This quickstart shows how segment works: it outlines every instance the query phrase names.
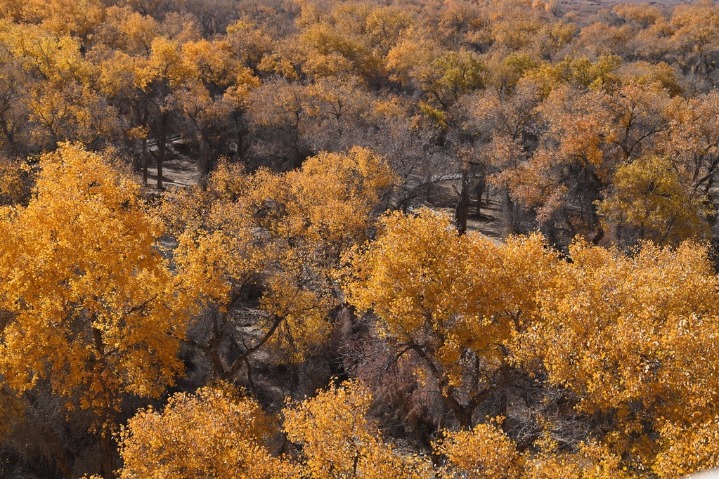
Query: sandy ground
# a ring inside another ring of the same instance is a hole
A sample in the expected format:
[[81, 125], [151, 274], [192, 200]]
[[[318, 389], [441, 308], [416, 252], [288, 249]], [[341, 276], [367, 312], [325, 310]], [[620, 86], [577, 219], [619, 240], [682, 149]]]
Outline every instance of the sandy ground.
[[[176, 158], [163, 162], [163, 186], [168, 187], [186, 187], [198, 184], [199, 172], [196, 163], [187, 157], [181, 155]], [[148, 169], [148, 184], [151, 186], [156, 184], [157, 178], [157, 170], [154, 166]]]
[[[184, 141], [179, 136], [169, 139], [168, 148], [166, 154], [167, 157], [163, 164], [163, 186], [167, 188], [180, 187], [185, 187], [197, 185], [200, 177], [198, 166], [196, 161], [181, 152]], [[152, 187], [156, 185], [157, 179], [157, 169], [152, 155], [157, 155], [157, 146], [152, 142], [148, 142], [148, 152], [150, 163], [148, 170], [148, 187]]]

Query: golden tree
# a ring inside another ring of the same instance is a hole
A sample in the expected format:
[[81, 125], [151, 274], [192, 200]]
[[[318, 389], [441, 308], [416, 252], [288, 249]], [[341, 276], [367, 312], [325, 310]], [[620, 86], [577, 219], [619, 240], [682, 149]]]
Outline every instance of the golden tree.
[[181, 193], [165, 205], [163, 215], [173, 227], [179, 242], [175, 255], [179, 277], [205, 300], [205, 306], [220, 308], [210, 344], [240, 334], [228, 321], [227, 313], [241, 297], [242, 289], [250, 281], [261, 276], [265, 290], [260, 304], [267, 316], [260, 326], [260, 334], [237, 341], [241, 355], [226, 365], [206, 343], [195, 342], [196, 346], [212, 356], [216, 374], [231, 379], [242, 367], [246, 367], [249, 356], [266, 344], [280, 346], [276, 351], [291, 361], [301, 360], [309, 350], [323, 342], [331, 329], [328, 314], [338, 304], [332, 276], [342, 254], [356, 243], [366, 239], [375, 209], [385, 191], [392, 185], [395, 176], [380, 157], [365, 148], [355, 148], [346, 153], [322, 153], [307, 160], [299, 170], [278, 175], [262, 169], [250, 175], [235, 165], [223, 163], [210, 178], [207, 191], [194, 190], [188, 194]]
[[18, 394], [30, 391], [42, 381], [48, 382], [53, 393], [67, 398], [69, 408], [89, 409], [95, 413], [98, 427], [102, 431], [104, 454], [110, 454], [109, 433], [112, 419], [127, 395], [158, 397], [183, 369], [177, 355], [190, 310], [189, 297], [177, 293], [174, 279], [154, 244], [161, 233], [160, 225], [148, 215], [138, 195], [139, 186], [112, 168], [107, 159], [71, 144], [61, 144], [57, 152], [42, 156], [40, 173], [29, 205], [2, 209], [0, 224], [3, 240], [0, 246], [0, 308], [4, 318], [0, 332], [0, 372], [6, 385]]
[[551, 384], [569, 388], [579, 396], [578, 410], [589, 414], [600, 413], [616, 419], [616, 424], [607, 434], [605, 440], [610, 449], [638, 467], [647, 467], [659, 449], [658, 432], [667, 422], [681, 427], [706, 421], [713, 418], [718, 365], [713, 351], [717, 333], [717, 280], [705, 248], [686, 242], [675, 249], [663, 248], [647, 243], [628, 256], [618, 251], [576, 243], [569, 248], [572, 262], [561, 263], [555, 277], [538, 292], [541, 315], [517, 337], [517, 343], [513, 350], [515, 357], [527, 365], [533, 360], [541, 363]]
[[560, 451], [556, 444], [545, 438], [540, 439], [531, 450], [520, 453], [512, 440], [500, 430], [497, 419], [492, 422], [478, 425], [474, 429], [454, 432], [445, 432], [443, 438], [435, 444], [435, 451], [442, 454], [448, 459], [448, 465], [443, 472], [446, 478], [488, 479], [513, 479], [518, 477], [534, 479], [551, 479], [560, 477], [564, 479], [629, 479], [634, 476], [626, 472], [618, 455], [614, 454], [604, 445], [594, 442], [580, 443], [574, 451]]
[[661, 441], [662, 449], [655, 459], [651, 469], [662, 479], [674, 478], [714, 468], [719, 464], [719, 452], [717, 448], [719, 432], [716, 416], [703, 421], [699, 422], [687, 422], [683, 424], [667, 423], [661, 427]]
[[284, 411], [284, 428], [290, 440], [302, 446], [302, 476], [311, 479], [383, 478], [387, 477], [413, 479], [432, 478], [431, 466], [427, 461], [410, 454], [404, 455], [395, 450], [391, 445], [382, 441], [381, 433], [366, 417], [372, 398], [367, 388], [358, 382], [353, 381], [338, 387], [332, 386], [326, 391], [320, 391], [318, 395]]
[[614, 237], [621, 241], [626, 236], [652, 240], [661, 244], [678, 244], [681, 240], [704, 237], [709, 232], [705, 217], [708, 212], [705, 197], [692, 190], [672, 162], [668, 158], [651, 156], [639, 158], [616, 169], [607, 197], [599, 203], [598, 213], [606, 224], [605, 229], [614, 229]]
[[550, 277], [557, 259], [545, 249], [541, 237], [512, 238], [504, 247], [479, 234], [458, 235], [446, 219], [423, 209], [417, 216], [389, 215], [383, 218], [378, 238], [351, 256], [344, 287], [348, 302], [362, 311], [371, 311], [378, 319], [378, 334], [388, 342], [399, 358], [406, 354], [414, 355], [419, 361], [417, 376], [431, 378], [447, 407], [462, 427], [471, 427], [473, 413], [497, 385], [506, 380], [508, 370], [506, 345], [513, 334], [525, 328], [537, 309], [534, 296], [540, 285]]
[[446, 456], [450, 463], [449, 470], [458, 477], [466, 477], [470, 479], [511, 479], [519, 476], [522, 464], [521, 457], [513, 441], [502, 432], [497, 422], [485, 424], [479, 424], [472, 429], [453, 432], [445, 432], [444, 437], [435, 443], [435, 451]]
[[266, 416], [256, 401], [240, 395], [228, 385], [222, 383], [217, 386], [200, 388], [195, 394], [178, 393], [172, 396], [162, 412], [150, 408], [139, 411], [119, 433], [121, 455], [124, 463], [119, 473], [120, 479], [183, 478], [211, 477], [219, 479], [276, 479], [297, 477], [298, 472], [292, 464], [271, 455], [266, 444], [273, 432], [270, 418]]

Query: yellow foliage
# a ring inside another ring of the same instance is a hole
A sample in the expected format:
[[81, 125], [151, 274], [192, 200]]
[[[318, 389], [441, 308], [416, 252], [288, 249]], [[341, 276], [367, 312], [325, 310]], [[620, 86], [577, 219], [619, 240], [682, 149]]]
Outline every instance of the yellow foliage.
[[265, 444], [271, 433], [269, 420], [255, 401], [237, 394], [229, 385], [221, 384], [214, 387], [201, 388], [194, 394], [179, 393], [171, 397], [161, 413], [151, 408], [138, 412], [119, 433], [120, 451], [125, 466], [119, 471], [119, 479], [192, 479], [200, 477], [211, 477], [219, 479], [276, 479], [297, 477], [297, 472], [292, 465], [270, 454]]
[[585, 57], [579, 57], [575, 58], [569, 57], [558, 63], [545, 63], [526, 73], [524, 78], [535, 81], [541, 85], [543, 92], [547, 95], [562, 84], [569, 84], [577, 87], [611, 92], [618, 86], [620, 81], [618, 76], [615, 72], [621, 64], [621, 58], [616, 56], [601, 56], [595, 62]]
[[718, 365], [712, 348], [718, 334], [717, 321], [719, 314], [717, 292], [718, 283], [705, 248], [686, 242], [675, 249], [661, 248], [647, 242], [629, 256], [617, 251], [576, 243], [570, 247], [571, 262], [561, 263], [554, 278], [538, 291], [541, 315], [517, 339], [513, 352], [516, 358], [525, 364], [540, 360], [551, 383], [568, 387], [580, 397], [579, 409], [585, 412], [614, 411], [620, 422], [606, 441], [616, 452], [637, 454], [645, 463], [656, 451], [657, 444], [641, 431], [662, 417], [672, 420], [686, 419], [689, 409], [694, 420], [713, 416]]
[[76, 38], [66, 35], [53, 35], [46, 31], [32, 25], [13, 25], [8, 34], [7, 39], [10, 49], [15, 57], [21, 59], [23, 67], [34, 74], [40, 75], [48, 81], [52, 86], [60, 86], [72, 81], [88, 84], [92, 69], [92, 65], [82, 57], [80, 41]]
[[551, 276], [558, 257], [546, 250], [540, 236], [511, 239], [504, 247], [476, 232], [460, 236], [448, 220], [428, 210], [421, 210], [415, 217], [396, 213], [384, 216], [377, 239], [349, 255], [344, 287], [347, 301], [361, 311], [371, 311], [378, 319], [378, 331], [398, 352], [398, 357], [405, 353], [416, 354], [419, 360], [416, 373], [420, 377], [429, 373], [436, 382], [445, 401], [460, 423], [469, 427], [476, 403], [459, 397], [481, 397], [482, 382], [476, 378], [501, 369], [507, 358], [507, 347], [514, 334], [526, 327], [525, 323], [537, 313], [536, 292]]
[[88, 37], [104, 18], [105, 8], [100, 0], [27, 0], [23, 9], [23, 17], [30, 22], [39, 22], [41, 26], [56, 35], [71, 35], [81, 38]]
[[652, 469], [660, 478], [665, 479], [680, 477], [714, 468], [719, 464], [719, 426], [717, 418], [713, 417], [703, 422], [682, 425], [675, 423], [668, 423], [661, 428], [661, 441], [662, 449], [655, 459]]
[[263, 309], [281, 320], [272, 330], [268, 343], [285, 352], [291, 360], [300, 361], [310, 348], [322, 343], [331, 329], [326, 316], [337, 303], [331, 275], [342, 253], [356, 243], [366, 239], [374, 211], [383, 193], [391, 187], [395, 179], [390, 169], [375, 153], [363, 148], [354, 148], [346, 153], [322, 153], [305, 161], [301, 169], [282, 174], [262, 170], [250, 175], [240, 168], [223, 161], [210, 178], [206, 192], [197, 189], [168, 196], [161, 209], [161, 214], [178, 238], [179, 245], [174, 254], [179, 280], [207, 304], [225, 305], [234, 292], [255, 275], [262, 275], [267, 289], [260, 303]]
[[383, 442], [379, 431], [370, 425], [366, 417], [372, 398], [367, 388], [357, 381], [351, 381], [340, 387], [333, 386], [298, 405], [284, 410], [284, 428], [290, 440], [302, 446], [302, 476], [312, 479], [337, 479], [354, 478], [381, 479], [388, 478], [425, 479], [431, 477], [431, 466], [427, 461], [412, 455], [404, 455], [395, 450], [391, 445]]
[[380, 195], [387, 191], [396, 180], [390, 168], [377, 154], [366, 148], [354, 147], [345, 154], [329, 153], [322, 153], [305, 161], [301, 169], [297, 172], [288, 173], [285, 180], [290, 189], [295, 204], [288, 205], [288, 214], [302, 217], [308, 226], [305, 234], [312, 240], [316, 240], [345, 247], [349, 244], [365, 237], [372, 213], [380, 199]]
[[19, 393], [30, 390], [42, 379], [49, 380], [54, 392], [70, 398], [83, 408], [107, 415], [118, 407], [121, 395], [127, 393], [143, 396], [158, 396], [183, 368], [176, 356], [189, 312], [185, 295], [175, 295], [174, 282], [164, 261], [154, 247], [161, 230], [160, 225], [147, 214], [139, 197], [139, 186], [113, 169], [103, 157], [71, 144], [61, 144], [57, 152], [43, 156], [33, 197], [27, 206], [5, 210], [0, 220], [0, 275], [5, 279], [0, 286], [0, 309], [10, 314], [10, 321], [0, 335], [0, 370], [7, 385]]
[[435, 443], [435, 451], [446, 456], [451, 464], [450, 470], [454, 472], [456, 477], [460, 474], [468, 479], [513, 479], [520, 476], [522, 463], [521, 458], [513, 441], [503, 433], [496, 423], [492, 422], [487, 424], [479, 424], [470, 431], [444, 432], [444, 438]]
[[156, 37], [152, 40], [151, 51], [146, 63], [139, 68], [136, 74], [136, 86], [144, 91], [154, 82], [160, 82], [167, 81], [172, 88], [181, 85], [188, 77], [191, 73], [186, 62], [183, 61], [183, 53], [180, 46], [177, 41], [162, 37]]
[[529, 479], [552, 479], [556, 478], [571, 479], [630, 479], [636, 477], [627, 471], [622, 464], [620, 456], [612, 453], [604, 444], [590, 443], [581, 443], [577, 452], [570, 453], [557, 451], [553, 448], [544, 448], [537, 454], [524, 454], [524, 473], [521, 477]]
[[708, 212], [705, 198], [690, 189], [686, 181], [682, 181], [680, 173], [669, 159], [662, 157], [643, 157], [621, 166], [615, 172], [609, 195], [599, 203], [598, 214], [602, 216], [608, 227], [635, 229], [639, 238], [652, 240], [662, 244], [676, 244], [683, 240], [704, 237], [708, 232], [708, 227], [705, 217]]
[[[363, 251], [351, 256], [351, 277], [346, 279], [345, 290], [349, 302], [362, 311], [371, 310], [380, 318], [388, 334], [406, 341], [418, 340], [426, 334], [453, 341], [483, 354], [489, 353], [509, 338], [512, 332], [521, 325], [520, 318], [530, 317], [537, 306], [534, 300], [535, 291], [551, 272], [557, 257], [546, 251], [540, 236], [511, 239], [504, 247], [479, 234], [458, 235], [447, 219], [423, 209], [416, 217], [393, 214], [382, 219], [380, 236]], [[447, 366], [457, 363], [449, 360]]]

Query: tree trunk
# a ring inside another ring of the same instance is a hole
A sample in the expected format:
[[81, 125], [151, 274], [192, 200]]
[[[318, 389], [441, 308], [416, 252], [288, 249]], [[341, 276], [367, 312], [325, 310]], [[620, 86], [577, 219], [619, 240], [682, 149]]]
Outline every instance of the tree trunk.
[[8, 144], [10, 147], [10, 156], [21, 156], [17, 147], [14, 135], [7, 126], [6, 121], [1, 121], [0, 125], [4, 134]]
[[461, 236], [466, 233], [469, 210], [469, 176], [468, 165], [463, 167], [462, 175], [460, 196], [455, 211], [455, 224], [458, 232]]
[[200, 173], [199, 184], [202, 189], [205, 190], [207, 186], [207, 180], [209, 176], [210, 172], [210, 161], [209, 146], [207, 142], [204, 137], [201, 137], [200, 142]]
[[235, 156], [235, 161], [242, 159], [246, 155], [247, 146], [246, 142], [247, 128], [245, 127], [242, 112], [241, 112], [234, 115], [235, 129], [236, 134], [237, 150]]
[[157, 166], [157, 181], [156, 185], [157, 189], [162, 190], [163, 188], [163, 182], [162, 178], [163, 172], [163, 165], [166, 149], [166, 139], [163, 134], [163, 138], [157, 140], [158, 149]]
[[504, 194], [504, 208], [506, 227], [508, 234], [516, 234], [517, 230], [517, 213], [515, 205], [508, 190], [505, 189]]
[[115, 478], [114, 471], [115, 466], [114, 461], [114, 456], [115, 452], [112, 443], [112, 439], [110, 434], [107, 430], [100, 433], [100, 449], [101, 461], [100, 465], [101, 475], [104, 479], [111, 479]]
[[464, 407], [450, 395], [452, 393], [448, 393], [447, 396], [443, 395], [444, 401], [453, 414], [455, 418], [458, 422], [461, 429], [471, 429], [473, 424], [472, 423], [472, 411], [468, 408]]
[[598, 225], [596, 233], [592, 239], [591, 238], [591, 243], [597, 245], [603, 238], [605, 234], [603, 227], [601, 225]]
[[143, 184], [147, 186], [148, 180], [148, 172], [147, 149], [147, 139], [143, 137], [142, 142], [142, 156], [141, 160], [142, 162], [142, 166]]
[[482, 206], [482, 197], [484, 194], [486, 189], [486, 178], [485, 174], [481, 174], [477, 184], [476, 195], [476, 202], [477, 200], [476, 209], [476, 214], [478, 218], [482, 216], [481, 210]]

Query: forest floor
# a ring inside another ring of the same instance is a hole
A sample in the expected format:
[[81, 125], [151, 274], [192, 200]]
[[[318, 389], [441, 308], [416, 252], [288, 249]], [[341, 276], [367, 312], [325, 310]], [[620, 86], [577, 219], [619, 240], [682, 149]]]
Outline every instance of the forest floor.
[[[479, 232], [499, 242], [505, 238], [507, 229], [502, 215], [500, 199], [490, 191], [490, 194], [483, 197], [479, 216], [477, 213], [476, 198], [470, 199], [469, 215], [467, 223], [467, 230]], [[458, 197], [451, 184], [444, 184], [435, 187], [425, 200], [420, 202], [420, 206], [424, 206], [453, 218]]]
[[[166, 160], [163, 164], [163, 187], [188, 187], [198, 184], [199, 172], [196, 163], [187, 157], [183, 156], [179, 156], [170, 160]], [[148, 181], [149, 185], [154, 185], [157, 181], [157, 167], [148, 167]]]
[[[184, 144], [182, 139], [176, 138], [169, 142], [165, 157], [167, 157], [163, 163], [163, 172], [162, 179], [164, 187], [178, 187], [182, 188], [197, 185], [199, 180], [200, 175], [198, 166], [196, 161], [182, 152]], [[148, 168], [148, 186], [156, 185], [157, 181], [157, 171], [156, 162], [152, 161], [152, 157], [157, 155], [157, 147], [153, 144], [148, 144], [148, 150], [150, 157], [150, 165]]]
[[[505, 226], [501, 219], [501, 214], [500, 205], [490, 199], [488, 204], [484, 202], [481, 211], [482, 213], [481, 217], [473, 213], [474, 207], [472, 204], [467, 223], [467, 231], [473, 231], [478, 232], [498, 242], [502, 242], [505, 236]], [[427, 206], [433, 210], [441, 212], [449, 217], [454, 218], [455, 207], [440, 206], [436, 206], [429, 204]]]

